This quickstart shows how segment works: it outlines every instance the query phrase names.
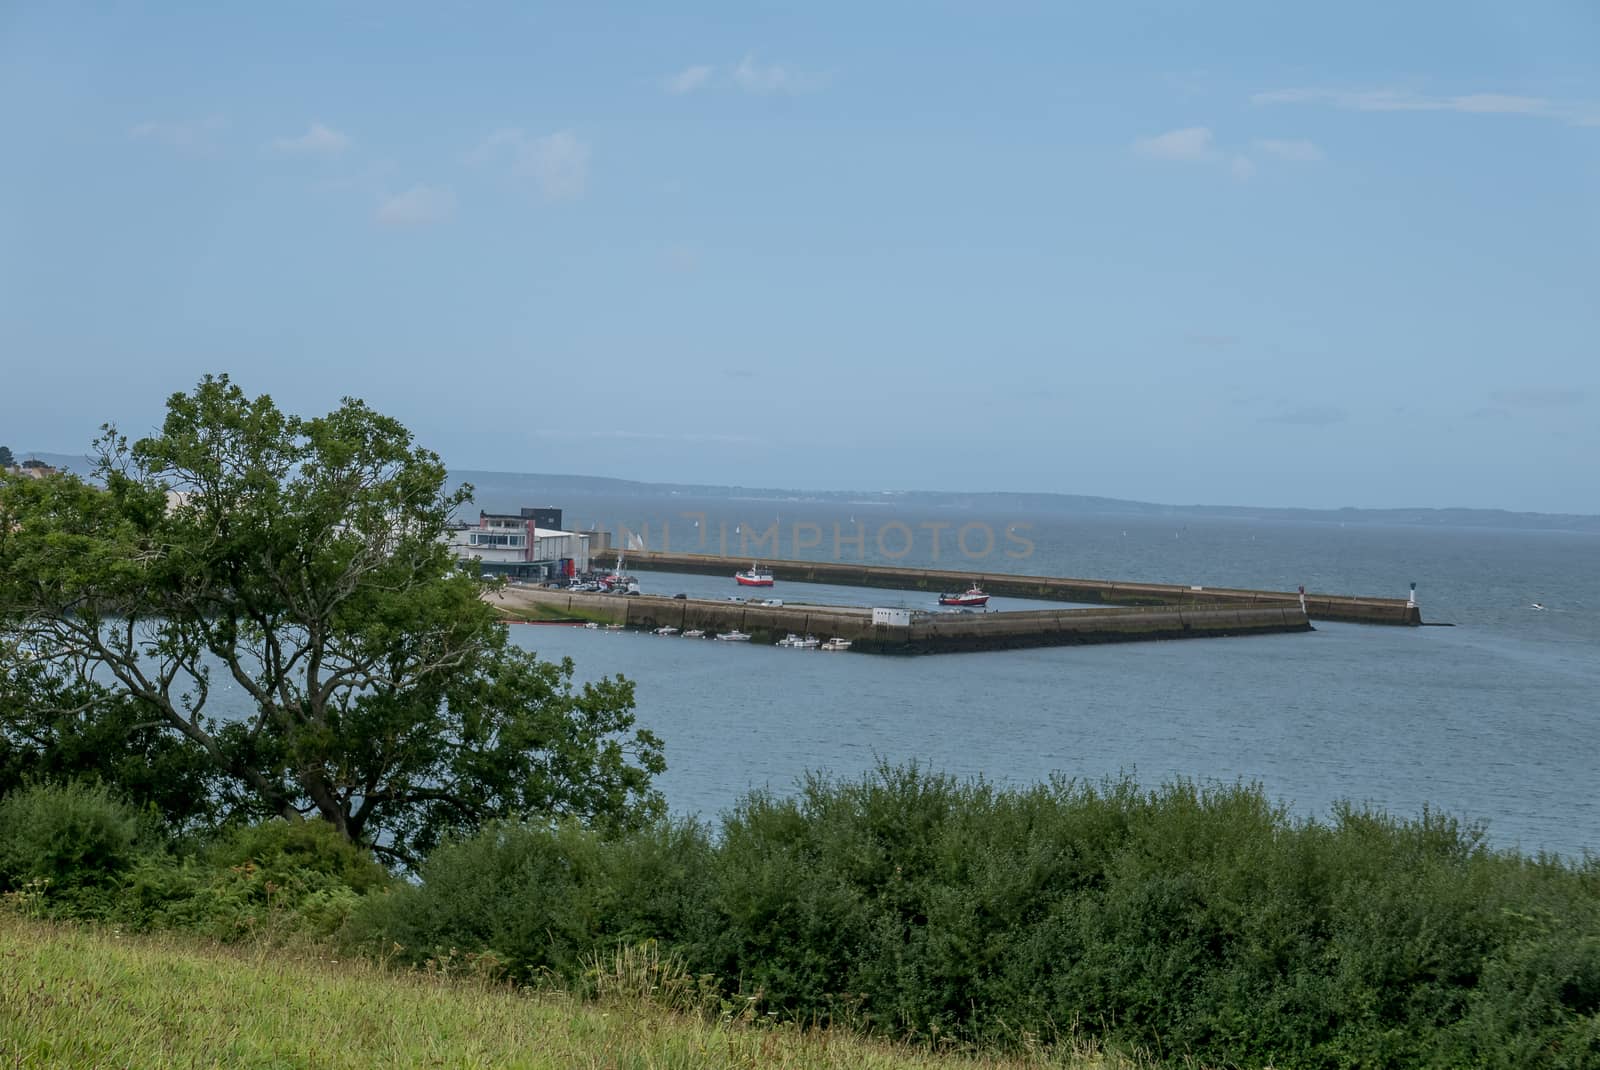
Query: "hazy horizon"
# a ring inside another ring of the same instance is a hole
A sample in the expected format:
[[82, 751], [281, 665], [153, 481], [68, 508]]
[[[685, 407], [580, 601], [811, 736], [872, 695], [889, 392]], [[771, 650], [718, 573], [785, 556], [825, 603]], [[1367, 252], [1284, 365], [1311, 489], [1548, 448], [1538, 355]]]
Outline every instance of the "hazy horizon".
[[166, 396], [220, 370], [295, 413], [324, 413], [349, 394], [398, 419], [460, 469], [571, 472], [651, 482], [818, 488], [942, 487], [1277, 508], [1472, 508], [1600, 514], [1599, 210], [1592, 194], [1600, 175], [1600, 10], [1571, 5], [1531, 12], [1488, 3], [1288, 9], [1275, 5], [867, 9], [854, 6], [548, 9], [499, 2], [452, 9], [105, 8], [23, 1], [0, 13], [0, 107], [11, 151], [0, 179], [0, 441], [14, 448], [85, 444], [106, 420], [137, 436], [157, 426]]
[[[452, 465], [446, 460], [451, 480], [465, 480], [476, 475], [492, 475], [534, 480], [541, 479], [620, 481], [651, 487], [687, 487], [803, 495], [940, 495], [954, 497], [989, 494], [1048, 495], [1102, 499], [1122, 504], [1191, 510], [1217, 509], [1230, 510], [1280, 510], [1334, 513], [1344, 510], [1375, 511], [1448, 511], [1497, 512], [1543, 517], [1600, 520], [1600, 513], [1551, 512], [1535, 510], [1510, 510], [1493, 507], [1457, 505], [1434, 506], [1410, 504], [1391, 506], [1374, 506], [1357, 503], [1321, 505], [1274, 505], [1256, 501], [1164, 501], [1134, 498], [1122, 495], [1087, 495], [1068, 490], [998, 490], [993, 488], [920, 486], [890, 487], [808, 486], [747, 483], [727, 483], [686, 480], [640, 480], [629, 477], [575, 472], [536, 472], [488, 469]], [[18, 461], [34, 457], [56, 462], [86, 462], [89, 458], [66, 451], [14, 451]], [[72, 468], [80, 475], [87, 471], [81, 464]]]

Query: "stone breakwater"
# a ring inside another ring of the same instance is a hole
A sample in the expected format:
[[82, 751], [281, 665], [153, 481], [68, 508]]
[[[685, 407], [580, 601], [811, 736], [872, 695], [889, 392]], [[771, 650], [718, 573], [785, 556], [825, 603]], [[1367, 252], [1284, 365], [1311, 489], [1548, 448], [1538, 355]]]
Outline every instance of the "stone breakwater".
[[[824, 561], [763, 560], [778, 581], [805, 582], [936, 593], [962, 590], [975, 581], [991, 595], [1112, 606], [1132, 606], [1242, 608], [1280, 606], [1291, 602], [1298, 611], [1299, 593], [1244, 589], [958, 571], [935, 570]], [[1414, 626], [1422, 624], [1420, 608], [1404, 599], [1307, 592], [1305, 596], [1305, 615], [1314, 620]], [[628, 561], [633, 567], [646, 570], [728, 576], [750, 565], [749, 558], [654, 551], [629, 552]]]
[[668, 626], [683, 631], [698, 629], [709, 635], [736, 630], [748, 634], [752, 642], [772, 644], [789, 634], [848, 639], [852, 650], [869, 653], [928, 654], [1065, 645], [1230, 636], [1309, 631], [1312, 624], [1296, 602], [1246, 605], [1199, 605], [1035, 610], [1014, 612], [910, 614], [908, 624], [875, 623], [870, 608], [796, 604], [773, 607], [727, 601], [573, 593], [536, 588], [511, 587], [487, 597], [509, 617], [558, 615], [649, 631]]

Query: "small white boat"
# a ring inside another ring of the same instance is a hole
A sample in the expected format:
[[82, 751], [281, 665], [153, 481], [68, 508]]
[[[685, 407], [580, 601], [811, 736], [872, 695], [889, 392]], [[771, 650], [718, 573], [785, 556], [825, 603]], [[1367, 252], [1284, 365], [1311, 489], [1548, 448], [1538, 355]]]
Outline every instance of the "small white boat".
[[588, 630], [598, 630], [600, 626], [597, 622], [590, 621], [584, 624], [584, 628]]
[[751, 635], [735, 629], [728, 632], [720, 633], [715, 636], [715, 640], [727, 642], [747, 642], [751, 639]]
[[837, 652], [848, 651], [851, 647], [852, 641], [843, 638], [833, 637], [826, 642], [821, 644], [819, 650], [827, 652]]
[[775, 645], [782, 647], [797, 649], [814, 649], [820, 646], [820, 642], [815, 636], [807, 635], [803, 637], [790, 633]]
[[618, 631], [623, 630], [623, 625], [619, 623], [613, 623], [605, 625], [605, 630], [610, 631]]
[[681, 633], [681, 637], [692, 639], [701, 639], [705, 637], [705, 631], [698, 629], [689, 629]]
[[660, 627], [654, 630], [654, 634], [661, 636], [673, 636], [678, 634], [679, 629], [671, 625]]

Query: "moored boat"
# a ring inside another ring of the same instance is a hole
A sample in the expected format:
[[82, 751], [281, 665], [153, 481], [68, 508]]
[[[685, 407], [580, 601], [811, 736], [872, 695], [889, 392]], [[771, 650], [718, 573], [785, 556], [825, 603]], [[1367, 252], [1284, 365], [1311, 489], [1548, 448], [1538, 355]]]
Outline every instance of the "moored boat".
[[813, 635], [800, 636], [790, 632], [784, 639], [778, 641], [777, 646], [781, 647], [799, 649], [815, 649], [820, 645], [820, 641]]
[[626, 574], [624, 567], [624, 556], [620, 551], [613, 572], [601, 578], [599, 582], [599, 589], [611, 593], [639, 593], [640, 588], [636, 577]]
[[678, 634], [679, 630], [677, 627], [668, 625], [660, 627], [654, 630], [654, 634], [661, 636], [673, 636]]
[[852, 641], [837, 637], [832, 637], [826, 642], [821, 644], [819, 650], [827, 652], [837, 652], [848, 651], [852, 645]]
[[774, 578], [772, 572], [758, 563], [752, 563], [751, 567], [747, 570], [735, 573], [735, 579], [741, 586], [766, 587], [774, 587]]
[[697, 639], [701, 639], [705, 637], [705, 631], [698, 629], [691, 629], [681, 632], [681, 638]]
[[719, 633], [715, 636], [715, 640], [727, 642], [747, 642], [751, 639], [751, 635], [735, 629], [730, 631], [722, 633]]
[[990, 596], [975, 583], [963, 593], [942, 593], [939, 597], [939, 604], [943, 606], [968, 607], [982, 607], [986, 605]]

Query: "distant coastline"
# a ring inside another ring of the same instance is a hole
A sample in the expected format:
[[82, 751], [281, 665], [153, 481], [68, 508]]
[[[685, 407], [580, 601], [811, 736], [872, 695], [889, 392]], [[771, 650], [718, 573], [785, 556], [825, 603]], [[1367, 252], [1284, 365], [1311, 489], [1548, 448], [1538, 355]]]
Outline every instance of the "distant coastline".
[[[1600, 534], [1600, 515], [1526, 512], [1478, 508], [1304, 508], [1201, 504], [1179, 505], [1060, 493], [912, 490], [903, 491], [817, 490], [701, 484], [660, 483], [568, 474], [526, 473], [451, 468], [451, 481], [473, 483], [479, 501], [491, 504], [527, 504], [536, 499], [565, 502], [572, 496], [662, 497], [679, 496], [711, 500], [805, 503], [864, 508], [897, 506], [937, 510], [965, 510], [1037, 515], [1112, 515], [1342, 524], [1394, 525]], [[84, 474], [91, 464], [84, 456], [43, 452], [17, 452], [18, 459], [34, 457], [55, 467]]]
[[1554, 514], [1473, 508], [1349, 508], [1327, 509], [1217, 505], [1173, 505], [1103, 497], [1052, 493], [932, 491], [823, 491], [700, 484], [654, 483], [603, 477], [451, 469], [451, 478], [474, 485], [480, 502], [532, 501], [534, 497], [566, 501], [574, 496], [667, 497], [818, 504], [855, 508], [892, 507], [1035, 515], [1112, 515], [1342, 524], [1398, 525], [1600, 534], [1600, 515]]

